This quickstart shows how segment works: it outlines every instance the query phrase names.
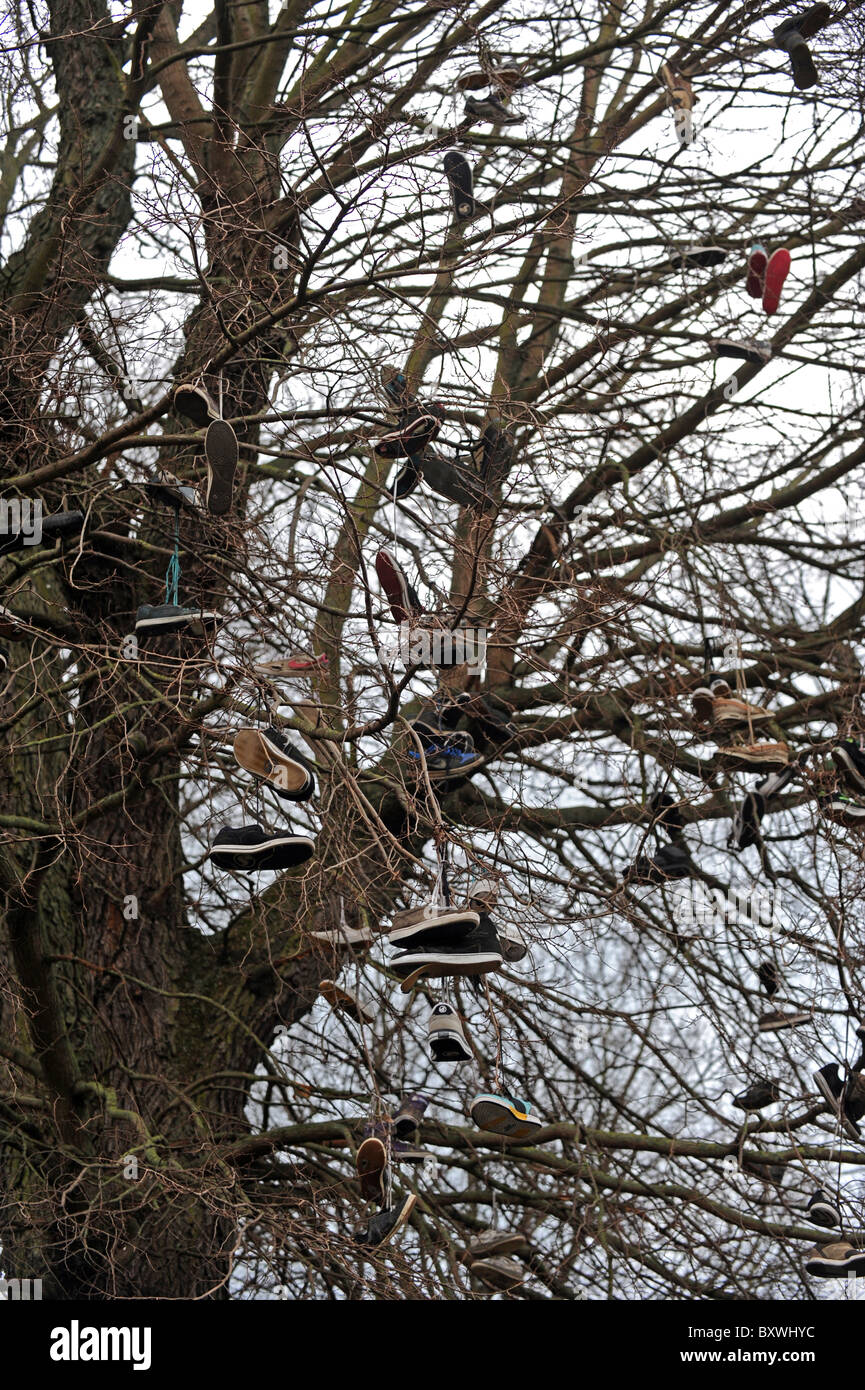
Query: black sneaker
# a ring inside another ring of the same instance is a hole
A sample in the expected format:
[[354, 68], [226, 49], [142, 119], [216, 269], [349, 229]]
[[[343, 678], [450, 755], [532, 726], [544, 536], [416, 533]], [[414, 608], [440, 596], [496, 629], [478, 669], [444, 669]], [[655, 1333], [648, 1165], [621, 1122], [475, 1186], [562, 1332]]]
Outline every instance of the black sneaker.
[[478, 926], [481, 920], [477, 912], [464, 909], [452, 908], [433, 909], [426, 917], [409, 925], [392, 928], [388, 935], [389, 943], [401, 949], [459, 947], [472, 930]]
[[459, 150], [449, 150], [444, 153], [443, 161], [444, 171], [447, 177], [450, 189], [455, 219], [460, 222], [470, 219], [475, 213], [475, 201], [473, 195], [473, 178], [471, 166], [465, 156]]
[[862, 1136], [858, 1122], [865, 1114], [865, 1104], [859, 1094], [863, 1089], [861, 1073], [852, 1074], [859, 1079], [854, 1089], [852, 1107], [848, 1095], [848, 1084], [841, 1080], [837, 1062], [826, 1065], [813, 1074], [813, 1078], [824, 1099], [841, 1122], [849, 1136], [857, 1139]]
[[741, 850], [758, 843], [760, 825], [766, 809], [765, 797], [753, 790], [746, 795], [733, 817], [731, 835], [732, 842]]
[[497, 97], [491, 95], [485, 98], [466, 98], [464, 118], [472, 123], [487, 122], [497, 126], [523, 123], [524, 117], [510, 112]]
[[768, 1012], [759, 1017], [758, 1027], [761, 1032], [776, 1032], [802, 1025], [810, 1021], [812, 1016], [808, 1011], [795, 1009], [789, 1012], [781, 1010]]
[[865, 792], [865, 755], [859, 747], [858, 740], [846, 739], [831, 749], [831, 758], [844, 780], [856, 791]]
[[841, 1227], [841, 1214], [824, 1189], [818, 1188], [809, 1199], [805, 1209], [813, 1223], [828, 1228]]
[[779, 1100], [780, 1093], [777, 1081], [773, 1080], [758, 1080], [745, 1090], [734, 1097], [733, 1104], [737, 1107], [749, 1113], [756, 1112], [769, 1105]]
[[769, 961], [763, 961], [758, 965], [757, 974], [760, 984], [767, 996], [771, 999], [777, 992], [780, 986], [780, 976], [776, 965]]
[[488, 973], [501, 968], [503, 961], [501, 946], [491, 919], [486, 918], [470, 931], [459, 944], [448, 949], [436, 948], [416, 949], [402, 953], [391, 962], [391, 968], [397, 976], [404, 980], [419, 971], [426, 977], [468, 976]]
[[650, 798], [648, 805], [651, 821], [653, 827], [662, 827], [674, 833], [684, 830], [684, 821], [680, 805], [670, 794], [657, 790]]
[[375, 452], [379, 457], [391, 459], [407, 456], [411, 457], [422, 454], [424, 450], [438, 435], [445, 417], [444, 408], [436, 401], [411, 406], [397, 429], [382, 437], [375, 445]]
[[304, 863], [314, 854], [314, 842], [310, 837], [265, 831], [258, 823], [240, 827], [225, 827], [217, 833], [210, 850], [210, 858], [222, 868], [253, 872], [257, 870], [288, 870]]
[[[429, 729], [426, 725], [415, 729], [423, 747], [423, 755], [430, 780], [444, 782], [469, 775], [485, 764], [484, 756], [476, 750], [472, 737], [468, 732]], [[421, 754], [413, 744], [407, 751], [408, 755], [416, 764], [420, 764]]]
[[771, 773], [756, 785], [753, 791], [763, 797], [767, 805], [771, 799], [777, 795], [791, 782], [795, 779], [799, 772], [799, 766], [794, 762]]
[[428, 1041], [433, 1061], [472, 1061], [472, 1055], [459, 1014], [451, 1005], [440, 1003], [433, 1007], [428, 1027]]
[[472, 462], [486, 489], [496, 487], [502, 482], [509, 472], [515, 458], [515, 447], [510, 434], [491, 422], [485, 428], [480, 440], [472, 452]]
[[0, 556], [15, 552], [25, 548], [35, 548], [54, 544], [57, 540], [61, 540], [80, 534], [84, 524], [84, 513], [77, 511], [69, 511], [42, 517], [40, 538], [36, 540], [33, 533], [29, 534], [21, 529], [10, 533], [0, 532]]
[[398, 1138], [404, 1140], [412, 1140], [416, 1138], [424, 1114], [429, 1104], [429, 1099], [421, 1094], [412, 1094], [407, 1100], [402, 1103], [394, 1122], [395, 1131]]
[[865, 804], [838, 791], [831, 793], [818, 793], [817, 799], [821, 812], [826, 818], [843, 825], [853, 828], [865, 828]]
[[865, 1116], [865, 1078], [860, 1071], [851, 1071], [846, 1080], [842, 1100], [842, 1121], [847, 1132], [850, 1136], [858, 1139], [861, 1135], [861, 1129], [859, 1123]]
[[390, 1210], [383, 1210], [374, 1215], [366, 1225], [356, 1228], [352, 1237], [358, 1245], [369, 1247], [378, 1247], [387, 1243], [406, 1224], [417, 1201], [417, 1195], [412, 1193], [399, 1200]]
[[143, 605], [137, 610], [135, 632], [145, 635], [158, 635], [186, 630], [197, 637], [216, 630], [223, 620], [218, 615], [208, 610], [192, 609], [177, 605], [164, 604], [162, 605]]
[[735, 359], [762, 366], [770, 360], [772, 355], [771, 345], [766, 342], [759, 342], [753, 339], [740, 342], [729, 339], [709, 339], [709, 347], [715, 356]]
[[409, 390], [406, 377], [399, 369], [391, 365], [386, 365], [381, 368], [380, 375], [383, 390], [390, 404], [396, 407], [401, 412], [405, 412], [416, 400]]
[[139, 485], [153, 503], [159, 502], [176, 510], [183, 508], [190, 510], [199, 511], [197, 490], [193, 487], [183, 484], [170, 473], [160, 470], [153, 478], [145, 480]]
[[224, 515], [230, 510], [234, 478], [239, 456], [238, 441], [232, 426], [223, 420], [215, 420], [208, 426], [205, 438], [205, 454], [207, 465], [207, 484], [205, 501], [208, 512], [215, 515]]
[[709, 267], [722, 263], [727, 257], [728, 253], [719, 247], [708, 245], [703, 246], [698, 245], [688, 247], [684, 251], [673, 254], [669, 263], [674, 268], [682, 268], [690, 266]]
[[430, 489], [442, 497], [461, 506], [482, 509], [490, 499], [474, 468], [469, 469], [457, 463], [449, 463], [430, 448], [423, 453], [422, 466], [424, 482]]
[[419, 454], [410, 456], [407, 461], [399, 470], [392, 486], [388, 489], [389, 495], [395, 495], [397, 500], [401, 500], [413, 494], [424, 478], [423, 467], [423, 456]]
[[818, 84], [818, 74], [805, 39], [815, 35], [831, 19], [831, 10], [827, 4], [815, 4], [798, 16], [788, 19], [773, 30], [774, 45], [790, 56], [795, 88], [807, 89]]
[[632, 883], [663, 884], [671, 880], [694, 877], [695, 867], [686, 849], [678, 845], [662, 845], [651, 859], [642, 855], [638, 856], [626, 877], [626, 881]]

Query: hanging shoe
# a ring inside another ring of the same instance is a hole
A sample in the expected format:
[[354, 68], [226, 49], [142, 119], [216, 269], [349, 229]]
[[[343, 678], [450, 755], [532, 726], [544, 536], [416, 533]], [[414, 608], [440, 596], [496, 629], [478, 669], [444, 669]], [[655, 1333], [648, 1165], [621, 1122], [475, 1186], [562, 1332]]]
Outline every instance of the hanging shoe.
[[674, 836], [684, 830], [684, 820], [680, 804], [668, 793], [658, 790], [652, 794], [647, 805], [653, 828], [664, 828]]
[[[485, 757], [476, 750], [471, 734], [465, 732], [435, 731], [422, 728], [416, 730], [421, 741], [427, 773], [431, 782], [445, 783], [470, 775], [484, 765]], [[422, 755], [413, 744], [407, 751], [407, 756], [419, 767]]]
[[437, 402], [432, 401], [410, 407], [399, 427], [381, 438], [375, 445], [375, 452], [380, 457], [390, 459], [423, 454], [424, 449], [438, 436], [445, 418], [444, 408]]
[[396, 1202], [392, 1209], [379, 1211], [366, 1224], [355, 1229], [353, 1239], [359, 1245], [369, 1247], [379, 1247], [389, 1242], [393, 1237], [408, 1221], [417, 1201], [417, 1194], [411, 1193]]
[[687, 849], [678, 845], [671, 844], [661, 846], [651, 859], [643, 855], [637, 857], [625, 878], [625, 883], [642, 884], [664, 884], [671, 880], [693, 877], [696, 871]]
[[428, 1026], [428, 1043], [433, 1061], [444, 1061], [459, 1062], [472, 1060], [472, 1054], [459, 1013], [451, 1005], [444, 1003], [437, 1003], [432, 1010]]
[[485, 974], [501, 969], [503, 958], [497, 933], [491, 923], [481, 921], [457, 945], [446, 948], [438, 947], [416, 948], [402, 952], [391, 963], [390, 968], [402, 980], [401, 991], [408, 994], [421, 978], [459, 977]]
[[766, 269], [768, 262], [766, 251], [762, 244], [756, 242], [751, 249], [748, 261], [746, 283], [746, 291], [751, 298], [762, 299], [764, 291]]
[[722, 726], [734, 726], [752, 723], [764, 722], [775, 717], [772, 711], [739, 698], [729, 697], [718, 697], [713, 700], [712, 724]]
[[469, 1267], [470, 1276], [493, 1290], [506, 1292], [524, 1282], [526, 1275], [525, 1269], [516, 1261], [502, 1256], [491, 1256], [491, 1257], [473, 1259]]
[[712, 723], [715, 701], [720, 698], [725, 698], [731, 694], [731, 687], [725, 679], [706, 676], [704, 684], [696, 688], [691, 695], [692, 705], [695, 716], [700, 723], [708, 724]]
[[231, 425], [222, 420], [215, 420], [208, 426], [205, 438], [205, 456], [207, 465], [206, 508], [212, 515], [225, 515], [230, 510], [234, 480], [239, 456], [237, 436]]
[[427, 906], [420, 920], [406, 924], [400, 923], [400, 914], [395, 915], [388, 936], [389, 943], [400, 948], [443, 948], [458, 947], [474, 928], [479, 926], [480, 918], [477, 912], [456, 908]]
[[717, 751], [718, 764], [730, 770], [745, 770], [754, 766], [786, 765], [789, 761], [790, 751], [788, 745], [780, 742], [761, 743], [720, 746]]
[[389, 603], [394, 621], [398, 624], [409, 624], [425, 612], [417, 593], [408, 580], [405, 572], [389, 551], [382, 549], [377, 554], [375, 566], [378, 579]]
[[757, 783], [754, 789], [755, 793], [764, 798], [767, 804], [795, 779], [800, 770], [795, 761], [775, 772], [771, 773], [761, 781]]
[[10, 532], [0, 532], [0, 557], [20, 550], [52, 545], [59, 540], [64, 540], [79, 535], [83, 528], [85, 517], [82, 511], [67, 511], [41, 517], [36, 523], [41, 529], [38, 539], [35, 531], [27, 531], [20, 527]]
[[374, 935], [370, 927], [365, 925], [358, 928], [353, 927], [346, 923], [341, 923], [335, 926], [309, 932], [309, 938], [327, 943], [335, 949], [357, 945], [369, 945], [375, 940]]
[[222, 618], [208, 610], [187, 608], [179, 605], [164, 604], [152, 606], [144, 604], [137, 609], [134, 633], [153, 636], [182, 631], [186, 631], [196, 636], [203, 636], [216, 630], [222, 622]]
[[464, 119], [472, 124], [484, 122], [499, 126], [524, 123], [524, 117], [508, 111], [499, 98], [491, 94], [484, 98], [476, 98], [470, 97], [466, 99], [464, 111]]
[[238, 827], [225, 826], [217, 833], [208, 855], [220, 868], [248, 872], [267, 870], [279, 871], [294, 868], [308, 861], [314, 853], [315, 846], [312, 838], [288, 833], [266, 832], [259, 823]]
[[390, 364], [385, 364], [380, 371], [380, 377], [382, 388], [389, 403], [403, 413], [415, 404], [415, 398], [408, 388], [407, 379], [402, 371]]
[[319, 986], [319, 994], [328, 1002], [335, 1012], [345, 1013], [359, 1023], [371, 1024], [374, 1022], [374, 1016], [362, 1002], [354, 991], [347, 987], [340, 985], [332, 979], [327, 978], [320, 981]]
[[283, 799], [294, 801], [306, 801], [315, 793], [314, 767], [303, 754], [299, 752], [280, 730], [271, 726], [263, 730], [248, 728], [239, 730], [234, 739], [233, 746], [234, 755], [240, 766], [262, 780], [266, 780]]
[[766, 364], [772, 358], [772, 348], [768, 342], [749, 339], [740, 342], [727, 338], [709, 339], [708, 345], [713, 354], [718, 357], [735, 359], [761, 366]]
[[832, 1063], [824, 1066], [813, 1074], [813, 1078], [821, 1094], [842, 1125], [845, 1131], [850, 1137], [857, 1139], [861, 1137], [861, 1130], [859, 1122], [865, 1115], [865, 1083], [860, 1072], [852, 1072], [846, 1082], [840, 1078], [838, 1063]]
[[798, 16], [787, 19], [773, 30], [774, 46], [789, 54], [795, 87], [802, 91], [818, 84], [818, 74], [806, 41], [818, 33], [831, 19], [832, 13], [829, 4], [817, 4], [810, 7]]
[[733, 1098], [733, 1104], [748, 1113], [754, 1113], [779, 1100], [780, 1094], [778, 1083], [774, 1080], [759, 1080]]
[[758, 843], [761, 822], [766, 809], [765, 797], [756, 792], [752, 791], [747, 793], [734, 815], [731, 830], [731, 839], [737, 848], [742, 850]]
[[767, 266], [762, 304], [765, 311], [769, 316], [778, 311], [782, 289], [790, 269], [791, 259], [789, 251], [783, 248], [775, 251], [769, 259]]
[[771, 1000], [780, 988], [780, 976], [776, 965], [770, 961], [762, 961], [759, 965], [757, 971], [758, 980], [763, 990]]
[[830, 754], [832, 760], [842, 777], [854, 791], [865, 792], [865, 755], [859, 745], [858, 739], [847, 738], [834, 746]]
[[828, 1228], [841, 1227], [841, 1215], [836, 1205], [822, 1188], [817, 1188], [808, 1201], [805, 1210], [813, 1223]]
[[219, 419], [219, 409], [204, 384], [183, 383], [175, 389], [173, 398], [175, 414], [203, 429], [213, 420]]
[[416, 1140], [424, 1114], [429, 1104], [429, 1099], [424, 1095], [415, 1093], [409, 1096], [407, 1100], [403, 1101], [394, 1121], [395, 1133], [400, 1140]]
[[465, 156], [456, 149], [445, 151], [443, 158], [444, 171], [449, 183], [454, 215], [457, 221], [469, 220], [475, 213], [475, 202], [473, 194], [473, 178], [471, 166]]
[[143, 480], [139, 485], [153, 503], [160, 503], [168, 506], [175, 510], [182, 508], [198, 512], [200, 508], [197, 489], [183, 484], [171, 474], [160, 469], [152, 479]]
[[387, 1152], [385, 1144], [380, 1137], [369, 1137], [364, 1139], [358, 1149], [356, 1157], [356, 1167], [363, 1197], [367, 1200], [383, 1203], [385, 1199], [385, 1180], [387, 1165]]
[[500, 87], [513, 90], [522, 85], [522, 74], [520, 69], [516, 68], [493, 69], [488, 73], [480, 69], [471, 71], [459, 77], [455, 84], [458, 90], [481, 90], [486, 87]]
[[725, 250], [716, 246], [708, 245], [695, 245], [687, 247], [684, 251], [674, 253], [670, 259], [669, 264], [674, 268], [685, 268], [692, 266], [707, 268], [720, 264], [727, 258], [728, 254]]
[[399, 470], [395, 478], [393, 485], [388, 488], [388, 494], [400, 501], [413, 494], [424, 478], [422, 454], [416, 454], [409, 457], [407, 461]]
[[516, 452], [514, 442], [509, 432], [490, 422], [485, 428], [478, 443], [472, 448], [472, 463], [486, 490], [498, 487], [510, 471]]
[[808, 1023], [812, 1020], [812, 1014], [805, 1010], [793, 1010], [787, 1013], [782, 1010], [768, 1012], [760, 1016], [758, 1023], [758, 1027], [761, 1032], [776, 1032]]
[[820, 810], [824, 817], [850, 828], [859, 829], [865, 828], [865, 803], [837, 791], [832, 793], [818, 793], [817, 799]]
[[471, 1118], [478, 1128], [495, 1134], [522, 1139], [529, 1139], [544, 1126], [539, 1118], [530, 1114], [530, 1105], [521, 1099], [493, 1093], [484, 1093], [476, 1097], [471, 1103], [470, 1112]]
[[502, 924], [498, 923], [496, 928], [504, 960], [509, 963], [516, 963], [524, 959], [528, 953], [528, 946], [518, 926], [511, 923]]
[[522, 1233], [487, 1229], [470, 1240], [468, 1250], [461, 1258], [461, 1262], [470, 1265], [474, 1260], [514, 1254], [528, 1255], [530, 1251], [529, 1241]]
[[805, 1272], [817, 1278], [837, 1279], [853, 1273], [859, 1276], [865, 1274], [865, 1250], [857, 1249], [845, 1241], [836, 1241], [822, 1247], [814, 1246], [805, 1259]]

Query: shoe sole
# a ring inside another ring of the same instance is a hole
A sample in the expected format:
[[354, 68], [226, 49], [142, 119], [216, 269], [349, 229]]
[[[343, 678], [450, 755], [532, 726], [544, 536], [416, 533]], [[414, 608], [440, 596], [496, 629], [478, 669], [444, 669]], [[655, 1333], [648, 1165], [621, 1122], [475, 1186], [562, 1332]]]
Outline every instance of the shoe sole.
[[310, 932], [309, 938], [331, 944], [336, 948], [358, 944], [367, 944], [371, 945], [374, 939], [372, 932], [367, 930], [339, 929]]
[[767, 314], [774, 314], [779, 307], [781, 292], [790, 269], [791, 261], [790, 253], [785, 249], [778, 249], [769, 259], [766, 270], [765, 284], [763, 296], [763, 308]]
[[331, 1007], [334, 1011], [348, 1014], [357, 1021], [369, 1023], [373, 1021], [372, 1015], [337, 986], [333, 981], [326, 980], [319, 983], [319, 993]]
[[205, 454], [207, 465], [206, 505], [208, 512], [214, 515], [225, 515], [230, 509], [235, 475], [239, 456], [238, 441], [233, 428], [225, 421], [215, 420], [208, 427], [205, 438]]
[[794, 84], [797, 90], [805, 90], [817, 85], [819, 80], [817, 71], [810, 50], [805, 46], [800, 46], [792, 51], [791, 56]]
[[209, 612], [187, 614], [183, 619], [156, 619], [136, 620], [135, 633], [150, 633], [155, 634], [188, 631], [196, 636], [205, 636], [208, 631], [213, 631], [219, 626], [221, 621], [217, 615]]
[[384, 1198], [384, 1177], [387, 1155], [384, 1143], [377, 1138], [368, 1138], [362, 1142], [357, 1153], [356, 1164], [362, 1195], [369, 1200], [379, 1200]]
[[508, 1107], [486, 1099], [471, 1106], [471, 1118], [478, 1128], [488, 1132], [504, 1135], [508, 1137], [525, 1138], [543, 1128], [542, 1124], [529, 1122], [526, 1117], [519, 1117]]
[[780, 754], [770, 754], [746, 753], [737, 749], [719, 749], [718, 754], [723, 766], [735, 771], [739, 767], [747, 768], [753, 766], [787, 766], [785, 756]]
[[438, 978], [450, 976], [460, 977], [484, 974], [500, 969], [503, 963], [502, 956], [490, 952], [482, 955], [478, 954], [471, 957], [453, 955], [446, 957], [442, 952], [438, 960], [417, 964], [410, 974], [402, 979], [401, 992], [409, 994], [421, 978]]
[[261, 731], [259, 735], [265, 750], [270, 759], [285, 775], [280, 777], [278, 784], [279, 789], [290, 792], [302, 791], [312, 783], [312, 773], [299, 760], [283, 750], [269, 739], [266, 732]]
[[240, 766], [254, 775], [275, 785], [278, 791], [293, 793], [304, 790], [309, 784], [309, 776], [307, 770], [267, 743], [259, 730], [243, 729], [236, 734], [233, 743], [234, 755]]
[[806, 1216], [815, 1224], [825, 1229], [835, 1229], [840, 1228], [841, 1222], [840, 1214], [828, 1205], [821, 1203], [817, 1203], [806, 1212]]
[[819, 1071], [812, 1074], [816, 1086], [820, 1092], [823, 1098], [839, 1119], [841, 1118], [840, 1097], [836, 1097], [832, 1091], [825, 1077]]
[[832, 750], [831, 755], [832, 761], [839, 767], [839, 771], [853, 783], [857, 791], [865, 791], [865, 777], [857, 768], [846, 748], [840, 747]]
[[785, 1017], [781, 1020], [773, 1021], [770, 1023], [759, 1022], [758, 1027], [759, 1031], [764, 1032], [773, 1032], [782, 1031], [785, 1029], [803, 1025], [812, 1020], [810, 1014], [800, 1012]]
[[293, 868], [308, 861], [314, 853], [314, 842], [310, 837], [282, 837], [257, 848], [223, 843], [211, 849], [210, 858], [218, 864], [230, 855], [237, 861], [245, 859], [246, 863], [235, 862], [224, 867], [243, 871], [247, 869], [280, 870]]

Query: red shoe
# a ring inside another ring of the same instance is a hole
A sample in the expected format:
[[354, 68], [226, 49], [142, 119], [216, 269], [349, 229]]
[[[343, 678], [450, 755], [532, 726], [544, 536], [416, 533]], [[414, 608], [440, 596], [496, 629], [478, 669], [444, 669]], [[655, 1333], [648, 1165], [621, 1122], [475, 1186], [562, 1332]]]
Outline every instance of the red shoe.
[[424, 612], [423, 605], [402, 568], [388, 550], [383, 549], [378, 552], [375, 564], [378, 579], [386, 595], [395, 622], [399, 624], [409, 623]]
[[763, 295], [763, 308], [767, 314], [774, 314], [779, 306], [781, 291], [790, 269], [791, 259], [789, 251], [785, 249], [779, 249], [774, 252], [768, 262], [765, 275], [765, 285]]
[[748, 295], [756, 299], [761, 299], [763, 295], [768, 258], [764, 247], [759, 243], [755, 243], [752, 247], [749, 258], [746, 285]]

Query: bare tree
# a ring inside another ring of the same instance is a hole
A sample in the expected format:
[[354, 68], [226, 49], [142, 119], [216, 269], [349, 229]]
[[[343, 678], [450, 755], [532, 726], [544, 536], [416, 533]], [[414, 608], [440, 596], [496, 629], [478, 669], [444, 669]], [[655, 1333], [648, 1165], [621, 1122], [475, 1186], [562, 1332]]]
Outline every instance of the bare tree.
[[[84, 512], [82, 532], [0, 557], [8, 667], [0, 679], [4, 797], [0, 813], [0, 1260], [7, 1276], [41, 1278], [51, 1298], [487, 1298], [459, 1257], [490, 1220], [526, 1234], [522, 1299], [819, 1297], [801, 1262], [816, 1233], [802, 1207], [816, 1185], [830, 1186], [856, 1227], [863, 1156], [814, 1089], [814, 1068], [856, 1058], [863, 986], [862, 859], [856, 831], [820, 814], [837, 738], [862, 735], [863, 469], [861, 4], [849, 3], [811, 43], [821, 83], [798, 91], [772, 32], [796, 7], [668, 3], [525, 4], [363, 0], [351, 5], [218, 1], [212, 9], [131, 0], [118, 20], [101, 0], [18, 5], [4, 24], [0, 364], [3, 507]], [[338, 949], [312, 933], [379, 925], [431, 894], [445, 858], [455, 902], [482, 876], [499, 882], [498, 921], [521, 929], [530, 954], [484, 979], [401, 992], [385, 940]], [[222, 825], [285, 821], [286, 802], [232, 757], [238, 729], [278, 726], [315, 763], [316, 797], [291, 806], [291, 825], [317, 842], [310, 862], [275, 877], [224, 873], [207, 855]], [[772, 712], [755, 735], [788, 746], [798, 775], [770, 804], [751, 848], [730, 846], [731, 819], [751, 784], [691, 712], [708, 647], [738, 695]], [[412, 1090], [430, 1096], [420, 1140], [437, 1163], [393, 1172], [419, 1198], [403, 1236], [374, 1252], [351, 1239], [368, 1215], [353, 1169], [362, 1130]], [[162, 471], [198, 487], [204, 436], [174, 405], [179, 384], [203, 382], [240, 439], [239, 480], [227, 515], [164, 506], [141, 486]], [[382, 547], [399, 559], [429, 610], [487, 633], [486, 662], [446, 666], [393, 654], [394, 618], [375, 575]], [[394, 498], [394, 464], [372, 446], [395, 425], [380, 374], [391, 363], [446, 416], [415, 490]], [[484, 758], [471, 778], [435, 778], [411, 729], [439, 689]], [[545, 1124], [532, 1143], [497, 1139], [467, 1118], [473, 1093], [498, 1088], [529, 1098]], [[649, 802], [661, 792], [680, 810], [690, 878], [640, 885], [631, 866], [668, 834]], [[160, 603], [167, 573], [183, 604], [220, 614], [219, 630], [131, 641], [139, 605]], [[430, 1003], [444, 990], [466, 1021], [473, 1063], [433, 1063], [426, 1043]], [[751, 244], [790, 249], [793, 267], [774, 317], [745, 291]], [[759, 1031], [767, 963], [807, 1023], [781, 1032]], [[456, 145], [473, 167], [475, 211], [455, 217], [442, 155]], [[730, 1097], [759, 1077], [778, 1078], [777, 1107], [742, 1120]], [[332, 1010], [318, 992], [324, 977], [364, 995], [372, 1023]], [[489, 84], [523, 123], [478, 121], [463, 107]], [[295, 651], [327, 661], [286, 680], [261, 668]], [[718, 339], [767, 341], [755, 360], [719, 361]]]

